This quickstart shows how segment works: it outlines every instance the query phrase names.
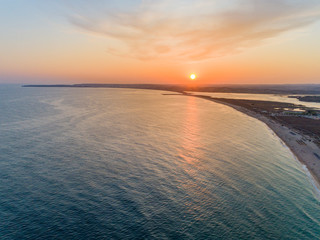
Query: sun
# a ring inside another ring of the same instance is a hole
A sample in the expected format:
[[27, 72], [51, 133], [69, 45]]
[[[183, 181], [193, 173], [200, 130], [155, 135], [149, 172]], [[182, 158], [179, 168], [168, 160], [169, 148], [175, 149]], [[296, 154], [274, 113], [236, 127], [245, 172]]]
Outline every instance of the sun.
[[190, 77], [191, 80], [195, 80], [197, 76], [195, 74], [191, 74]]

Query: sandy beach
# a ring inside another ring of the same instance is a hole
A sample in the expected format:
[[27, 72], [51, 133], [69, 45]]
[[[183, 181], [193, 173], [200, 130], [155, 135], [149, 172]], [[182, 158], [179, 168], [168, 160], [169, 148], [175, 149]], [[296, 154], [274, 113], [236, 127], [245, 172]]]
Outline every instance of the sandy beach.
[[311, 174], [314, 181], [314, 186], [320, 190], [320, 149], [313, 138], [302, 133], [296, 130], [282, 124], [268, 117], [250, 110], [241, 106], [214, 99], [207, 99], [218, 103], [226, 105], [251, 117], [253, 117], [265, 123], [284, 143], [292, 152], [296, 157], [307, 169]]

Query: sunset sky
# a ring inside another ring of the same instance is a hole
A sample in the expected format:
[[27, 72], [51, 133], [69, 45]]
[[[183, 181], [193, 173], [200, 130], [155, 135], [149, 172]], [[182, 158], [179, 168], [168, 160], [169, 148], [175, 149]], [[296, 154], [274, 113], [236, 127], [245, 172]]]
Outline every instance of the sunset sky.
[[194, 73], [198, 76], [197, 81], [202, 84], [267, 83], [320, 83], [320, 0], [314, 0], [128, 0], [27, 0], [0, 0], [0, 83], [38, 83], [42, 84], [83, 83], [189, 83], [189, 74]]

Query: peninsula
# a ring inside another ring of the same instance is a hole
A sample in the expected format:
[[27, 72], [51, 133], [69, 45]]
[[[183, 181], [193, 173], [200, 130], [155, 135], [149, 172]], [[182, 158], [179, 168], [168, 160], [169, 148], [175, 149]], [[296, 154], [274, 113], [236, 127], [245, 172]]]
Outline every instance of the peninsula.
[[[246, 100], [237, 99], [215, 98], [209, 96], [199, 95], [190, 95], [196, 97], [197, 97], [211, 101], [229, 106], [247, 115], [255, 118], [263, 122], [283, 141], [302, 164], [308, 169], [315, 181], [316, 188], [320, 189], [320, 111], [308, 108], [301, 105], [286, 103], [266, 101]], [[297, 112], [293, 111], [298, 108], [302, 111]]]

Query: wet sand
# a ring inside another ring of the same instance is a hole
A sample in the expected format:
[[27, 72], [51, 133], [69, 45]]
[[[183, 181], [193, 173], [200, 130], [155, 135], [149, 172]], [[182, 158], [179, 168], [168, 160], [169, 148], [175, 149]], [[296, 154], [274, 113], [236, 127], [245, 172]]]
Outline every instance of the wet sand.
[[[205, 98], [211, 101], [229, 106], [247, 115], [255, 118], [265, 123], [284, 143], [292, 152], [296, 157], [309, 171], [314, 179], [314, 184], [320, 191], [320, 149], [317, 143], [318, 140], [313, 138], [312, 136], [307, 135], [296, 129], [282, 123], [263, 114], [257, 113], [256, 111], [250, 110], [246, 107], [241, 106], [241, 102], [237, 105], [237, 100], [233, 99], [233, 103], [231, 103], [222, 99], [209, 98]], [[203, 98], [202, 96], [195, 96], [198, 97]], [[320, 119], [319, 124], [320, 126]]]

